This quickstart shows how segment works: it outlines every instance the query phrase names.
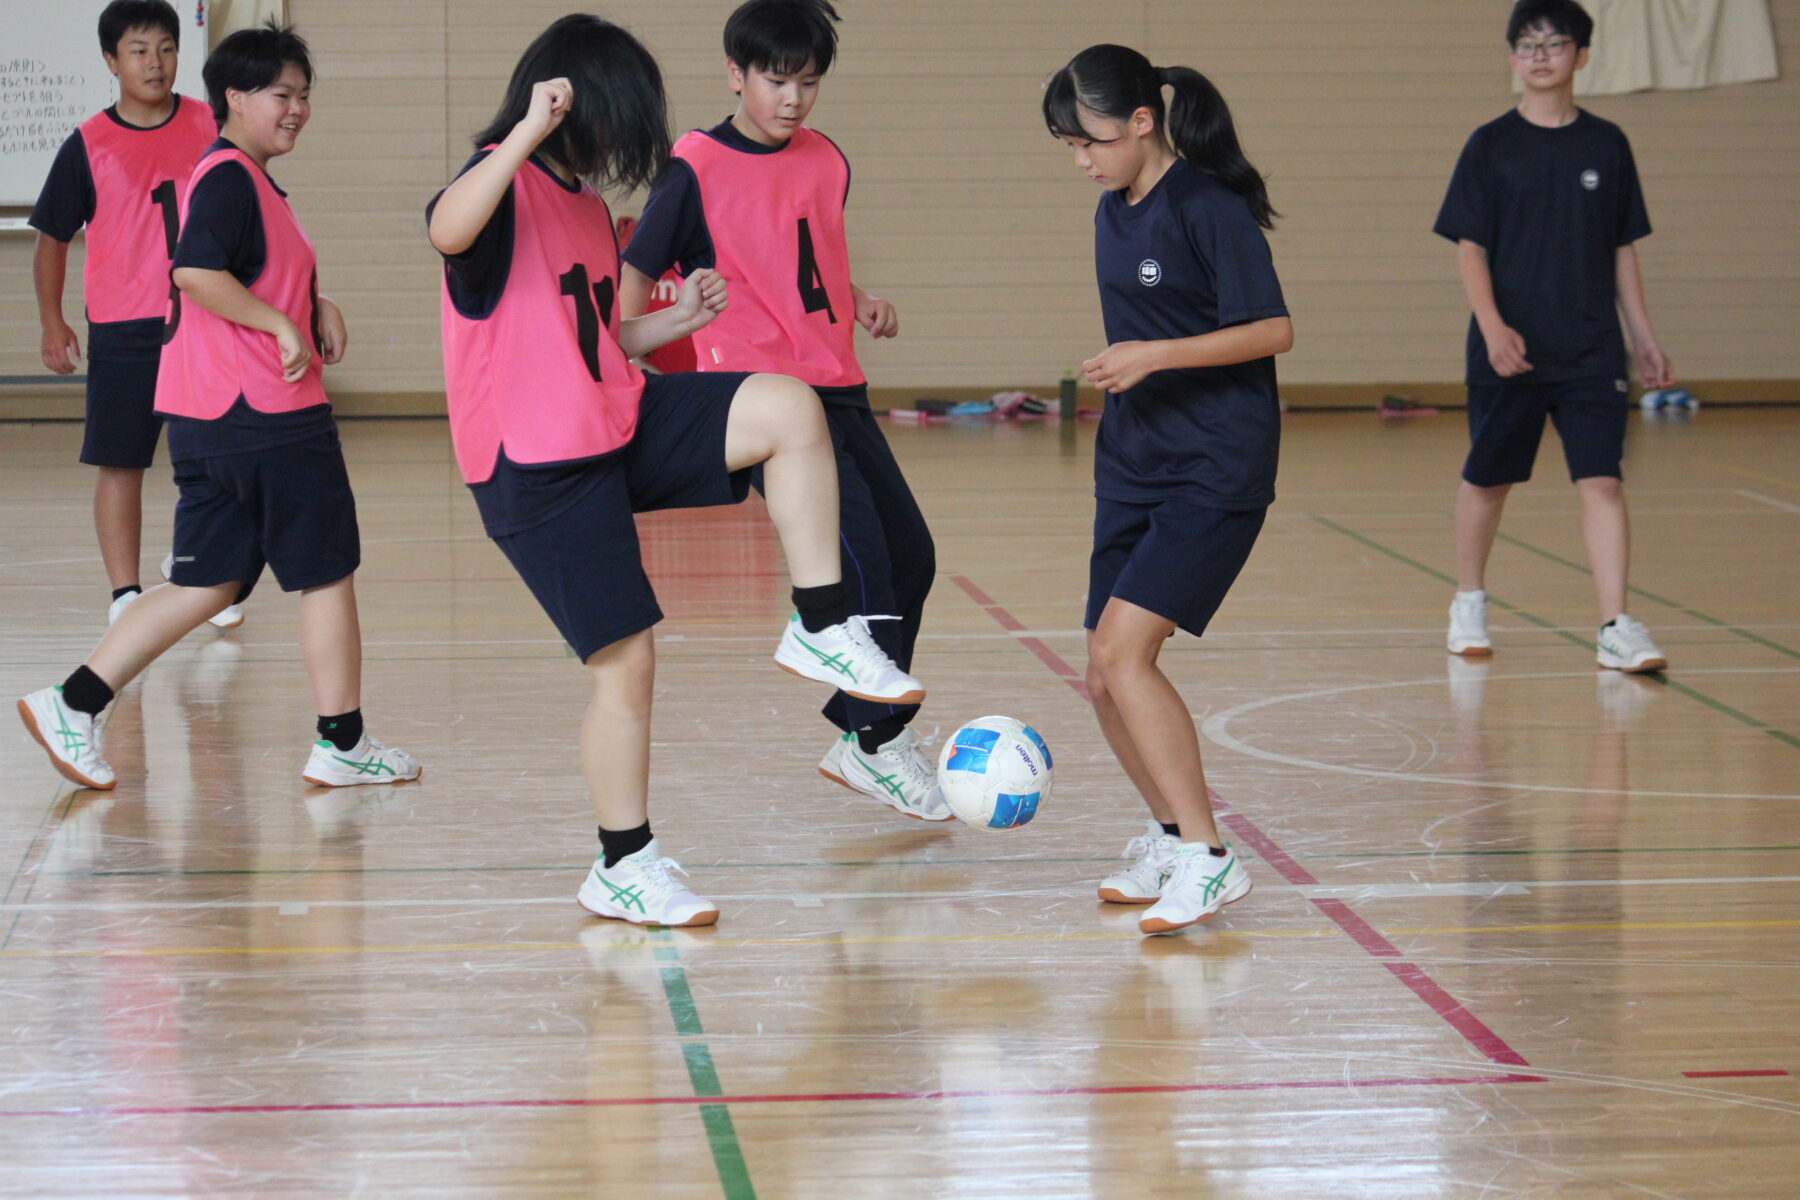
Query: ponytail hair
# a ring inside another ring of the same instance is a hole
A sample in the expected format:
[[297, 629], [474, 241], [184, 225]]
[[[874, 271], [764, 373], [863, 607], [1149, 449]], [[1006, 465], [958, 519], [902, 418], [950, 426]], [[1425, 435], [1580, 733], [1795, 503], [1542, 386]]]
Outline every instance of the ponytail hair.
[[535, 83], [567, 77], [573, 93], [570, 111], [539, 147], [540, 152], [601, 189], [631, 190], [652, 183], [667, 165], [671, 147], [661, 73], [653, 57], [627, 30], [595, 15], [576, 13], [555, 21], [524, 51], [511, 78], [500, 107], [488, 126], [472, 138], [477, 149], [504, 140], [528, 112]]
[[[1244, 155], [1226, 101], [1208, 78], [1189, 67], [1155, 67], [1140, 52], [1120, 45], [1102, 44], [1088, 47], [1052, 76], [1046, 87], [1042, 106], [1046, 125], [1053, 136], [1082, 141], [1096, 141], [1080, 122], [1081, 109], [1109, 119], [1124, 121], [1140, 108], [1149, 109], [1156, 129], [1166, 137], [1175, 152], [1244, 198], [1255, 221], [1270, 230], [1277, 214], [1271, 205], [1263, 177]], [[1172, 89], [1172, 102], [1165, 107], [1161, 89]]]

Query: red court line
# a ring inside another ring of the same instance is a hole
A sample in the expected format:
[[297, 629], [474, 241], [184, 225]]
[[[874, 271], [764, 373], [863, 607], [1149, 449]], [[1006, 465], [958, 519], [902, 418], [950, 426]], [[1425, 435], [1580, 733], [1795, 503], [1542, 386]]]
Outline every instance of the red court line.
[[[1505, 1065], [1530, 1066], [1527, 1061], [1414, 963], [1383, 963], [1398, 978], [1471, 1045], [1491, 1061]], [[1316, 885], [1320, 882], [1243, 814], [1221, 812], [1217, 818], [1288, 882], [1300, 886]], [[1314, 906], [1371, 956], [1382, 959], [1399, 957], [1402, 952], [1345, 903], [1335, 899], [1309, 899]], [[983, 590], [961, 575], [950, 573], [950, 578], [1005, 629], [1019, 630], [1025, 627]], [[1040, 641], [1032, 651], [1061, 677], [1077, 677], [1074, 669]], [[1037, 639], [1021, 638], [1020, 642], [1031, 643]], [[1085, 687], [1076, 688], [1087, 699]]]
[[80, 1108], [57, 1108], [41, 1110], [0, 1110], [0, 1118], [43, 1117], [109, 1118], [130, 1116], [283, 1114], [323, 1112], [387, 1112], [429, 1110], [575, 1108], [861, 1102], [1167, 1094], [1309, 1089], [1347, 1089], [1549, 1082], [1545, 1077], [1521, 1074], [1485, 1076], [1271, 1081], [1178, 1085], [1131, 1085], [1064, 1088], [788, 1094], [708, 1095], [402, 1102]]
[[1737, 1078], [1760, 1077], [1785, 1077], [1790, 1075], [1790, 1071], [1779, 1069], [1759, 1069], [1751, 1070], [1682, 1071], [1683, 1076], [1690, 1078]]
[[[1025, 636], [1017, 639], [1019, 643], [1029, 650], [1055, 674], [1071, 687], [1084, 702], [1091, 702], [1081, 674], [1045, 643], [1036, 637]], [[1024, 625], [980, 588], [960, 574], [949, 573], [950, 579], [1005, 629], [1015, 633], [1024, 630]]]

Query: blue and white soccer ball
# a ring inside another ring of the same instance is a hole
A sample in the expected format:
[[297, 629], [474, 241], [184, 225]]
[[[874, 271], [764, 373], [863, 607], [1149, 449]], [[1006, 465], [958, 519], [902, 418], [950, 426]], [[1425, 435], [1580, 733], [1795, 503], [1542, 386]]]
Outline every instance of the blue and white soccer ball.
[[951, 735], [940, 754], [938, 777], [946, 801], [960, 819], [974, 827], [990, 829], [1011, 829], [1028, 823], [1051, 793], [1053, 761], [1046, 743], [1034, 729], [1009, 717], [988, 715], [965, 724]]
[[1684, 410], [1693, 411], [1700, 407], [1700, 400], [1685, 388], [1668, 388], [1644, 392], [1640, 398], [1640, 407], [1647, 411]]

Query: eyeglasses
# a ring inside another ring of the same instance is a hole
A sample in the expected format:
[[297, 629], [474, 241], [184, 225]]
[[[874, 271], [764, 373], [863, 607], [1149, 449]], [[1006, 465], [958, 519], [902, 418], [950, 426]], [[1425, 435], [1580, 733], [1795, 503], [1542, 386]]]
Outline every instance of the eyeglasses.
[[1565, 38], [1552, 38], [1541, 42], [1519, 41], [1510, 48], [1517, 57], [1534, 60], [1541, 56], [1547, 58], [1557, 58], [1568, 52], [1574, 44], [1573, 39]]

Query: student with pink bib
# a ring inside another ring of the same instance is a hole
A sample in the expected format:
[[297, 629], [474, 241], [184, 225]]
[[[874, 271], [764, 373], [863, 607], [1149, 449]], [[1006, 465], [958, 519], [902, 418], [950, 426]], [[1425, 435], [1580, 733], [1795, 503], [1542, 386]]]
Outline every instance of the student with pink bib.
[[168, 422], [170, 453], [179, 489], [170, 584], [154, 587], [124, 611], [87, 660], [61, 686], [42, 689], [19, 701], [20, 715], [63, 776], [87, 788], [111, 789], [115, 776], [101, 754], [102, 713], [118, 691], [181, 637], [251, 591], [266, 565], [285, 591], [300, 592], [300, 646], [321, 714], [303, 778], [325, 786], [392, 783], [420, 776], [414, 758], [366, 735], [360, 706], [361, 643], [353, 580], [361, 555], [355, 504], [321, 376], [323, 365], [340, 361], [347, 341], [342, 313], [317, 291], [316, 257], [283, 192], [266, 173], [268, 160], [291, 151], [310, 114], [311, 65], [303, 39], [273, 24], [226, 37], [208, 59], [203, 77], [221, 134], [195, 168], [180, 201], [181, 226], [173, 257], [174, 293], [168, 301], [155, 408]]
[[33, 276], [42, 328], [41, 357], [46, 367], [59, 375], [73, 374], [81, 353], [79, 339], [63, 318], [63, 295], [69, 244], [78, 231], [87, 230], [83, 290], [88, 325], [86, 420], [80, 461], [98, 468], [94, 504], [95, 527], [112, 594], [108, 623], [139, 595], [143, 474], [153, 461], [161, 427], [152, 406], [180, 197], [197, 162], [218, 131], [207, 105], [175, 93], [181, 24], [168, 0], [113, 0], [99, 15], [99, 38], [105, 63], [118, 80], [119, 101], [81, 124], [60, 148], [29, 219], [38, 233]]
[[[867, 384], [854, 350], [857, 325], [876, 338], [898, 334], [894, 306], [853, 284], [844, 227], [851, 168], [834, 142], [804, 125], [837, 48], [836, 11], [827, 0], [748, 0], [730, 16], [723, 36], [729, 85], [741, 100], [733, 116], [709, 130], [689, 132], [675, 144], [671, 166], [655, 187], [625, 255], [624, 308], [627, 317], [644, 312], [656, 280], [672, 265], [685, 274], [715, 270], [731, 287], [732, 305], [694, 337], [701, 372], [765, 371], [793, 375], [814, 387], [825, 405], [839, 476], [842, 568], [854, 611], [868, 618], [879, 645], [908, 670], [937, 564], [930, 530], [869, 407]], [[952, 819], [931, 763], [909, 731], [919, 706], [870, 702], [840, 689], [823, 710], [838, 732], [818, 767], [821, 773], [908, 816], [934, 822]]]
[[669, 141], [660, 71], [633, 36], [599, 17], [577, 14], [556, 21], [524, 52], [493, 122], [473, 140], [479, 150], [427, 210], [430, 241], [444, 258], [442, 312], [447, 394], [457, 460], [487, 530], [590, 673], [595, 688], [582, 726], [581, 757], [599, 821], [600, 855], [578, 893], [580, 905], [597, 915], [648, 925], [711, 925], [719, 910], [677, 880], [678, 864], [662, 854], [648, 821], [649, 730], [654, 679], [653, 627], [662, 617], [640, 559], [633, 512], [737, 503], [746, 497], [751, 467], [762, 465], [768, 507], [790, 567], [795, 607], [774, 657], [785, 670], [880, 703], [917, 704], [924, 690], [880, 649], [850, 605], [839, 566], [836, 476], [830, 439], [816, 394], [793, 378], [738, 372], [644, 377], [631, 359], [707, 326], [728, 303], [717, 272], [691, 273], [673, 308], [623, 321], [618, 304], [618, 254], [610, 212], [595, 187], [633, 188], [651, 181], [667, 164]]

